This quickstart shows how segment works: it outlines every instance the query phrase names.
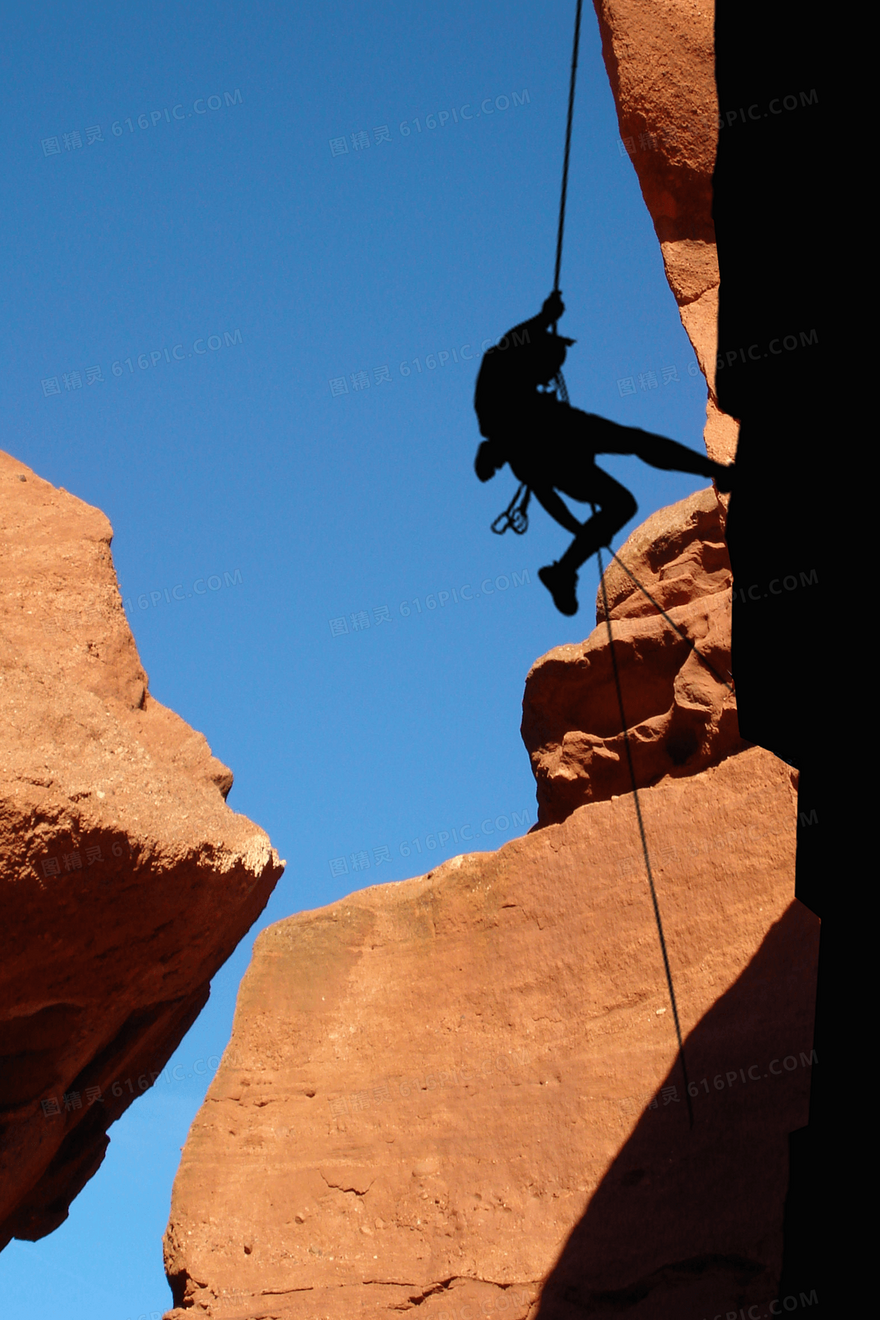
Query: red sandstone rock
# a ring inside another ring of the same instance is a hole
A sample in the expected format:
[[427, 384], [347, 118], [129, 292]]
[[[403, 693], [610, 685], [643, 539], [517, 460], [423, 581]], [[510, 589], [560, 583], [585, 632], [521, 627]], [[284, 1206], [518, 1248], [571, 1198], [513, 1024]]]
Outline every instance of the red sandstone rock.
[[686, 330], [710, 387], [704, 436], [709, 456], [728, 463], [734, 458], [739, 425], [718, 409], [715, 387], [719, 274], [712, 217], [712, 181], [717, 143], [718, 106], [714, 75], [713, 5], [680, 0], [594, 0], [601, 33], [604, 60], [617, 107], [621, 137], [626, 143], [661, 246], [666, 273]]
[[208, 998], [210, 980], [264, 908], [283, 867], [263, 831], [225, 805], [233, 774], [212, 756], [205, 738], [152, 698], [123, 610], [110, 554], [111, 528], [104, 514], [43, 480], [9, 455], [0, 453], [0, 516], [4, 546], [0, 569], [0, 703], [0, 854], [3, 860], [3, 924], [0, 940], [0, 1246], [15, 1236], [35, 1241], [64, 1221], [70, 1202], [101, 1163], [108, 1140], [106, 1129], [163, 1066]]
[[647, 1299], [627, 1314], [661, 1320], [723, 1312], [774, 1297], [786, 1186], [786, 1133], [806, 1121], [818, 921], [792, 899], [795, 811], [792, 771], [756, 747], [686, 780], [668, 780], [641, 797], [685, 1045], [696, 1126], [690, 1131], [673, 1019], [631, 795], [581, 807], [566, 819], [489, 853], [454, 858], [425, 877], [366, 889], [326, 908], [292, 917], [261, 932], [239, 995], [232, 1040], [190, 1133], [174, 1188], [165, 1259], [177, 1306], [170, 1316], [229, 1320], [387, 1317], [417, 1307], [424, 1320], [488, 1317], [569, 1316], [564, 1297], [587, 1299], [580, 1314], [615, 1316], [628, 1289]]
[[[740, 737], [730, 674], [731, 574], [723, 527], [724, 511], [711, 487], [653, 514], [630, 535], [605, 573], [614, 647], [637, 787], [647, 787], [669, 776], [689, 776], [749, 746]], [[523, 707], [522, 733], [537, 781], [538, 826], [561, 821], [582, 803], [632, 791], [600, 589], [597, 599], [597, 627], [584, 643], [559, 646], [537, 661], [527, 676]], [[653, 599], [637, 586], [621, 565], [627, 566]]]

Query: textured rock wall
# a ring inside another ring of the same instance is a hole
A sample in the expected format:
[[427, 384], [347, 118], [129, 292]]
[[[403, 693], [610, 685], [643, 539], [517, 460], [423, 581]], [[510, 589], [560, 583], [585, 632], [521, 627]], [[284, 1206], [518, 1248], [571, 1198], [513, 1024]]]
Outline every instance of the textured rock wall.
[[[685, 1044], [695, 1124], [690, 1130], [673, 1020], [631, 795], [579, 807], [567, 818], [489, 853], [454, 858], [423, 878], [366, 889], [326, 908], [290, 918], [261, 932], [239, 994], [232, 1039], [187, 1141], [174, 1189], [165, 1260], [177, 1304], [173, 1320], [199, 1315], [225, 1320], [386, 1317], [417, 1308], [424, 1320], [543, 1317], [637, 1315], [662, 1320], [724, 1312], [774, 1297], [786, 1183], [786, 1133], [806, 1118], [818, 921], [791, 898], [796, 795], [787, 766], [754, 748], [685, 780], [670, 780], [644, 794], [643, 807]], [[620, 1304], [630, 1292], [644, 1301], [630, 1309]]]
[[715, 392], [719, 274], [712, 211], [712, 181], [718, 136], [718, 101], [715, 83], [713, 37], [714, 5], [690, 0], [595, 0], [605, 63], [617, 107], [621, 137], [627, 144], [661, 247], [666, 274], [688, 334], [709, 387], [705, 439], [708, 455], [719, 462], [731, 462], [736, 454], [738, 423], [720, 410]]
[[104, 514], [43, 480], [9, 455], [0, 453], [0, 706], [0, 844], [3, 922], [0, 931], [0, 1246], [14, 1236], [34, 1240], [51, 1231], [66, 1217], [69, 1203], [100, 1165], [108, 1140], [106, 1130], [165, 1063], [208, 998], [210, 980], [261, 912], [283, 868], [263, 831], [225, 805], [233, 774], [212, 755], [205, 739], [152, 697], [123, 610], [110, 554], [111, 528]]
[[[668, 776], [689, 776], [748, 747], [739, 734], [730, 665], [731, 570], [724, 535], [724, 509], [711, 487], [653, 514], [631, 534], [604, 575], [614, 647], [637, 788], [650, 787]], [[563, 820], [576, 806], [632, 791], [601, 590], [597, 598], [597, 627], [585, 642], [557, 647], [537, 661], [527, 676], [523, 707], [522, 733], [537, 780], [538, 826]], [[622, 565], [630, 570], [650, 595], [638, 587]]]

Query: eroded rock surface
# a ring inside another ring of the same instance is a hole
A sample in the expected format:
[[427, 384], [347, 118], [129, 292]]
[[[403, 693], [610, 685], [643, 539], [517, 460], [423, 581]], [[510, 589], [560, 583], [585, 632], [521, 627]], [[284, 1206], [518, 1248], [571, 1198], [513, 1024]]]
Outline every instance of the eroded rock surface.
[[[730, 667], [731, 571], [724, 535], [724, 510], [711, 487], [651, 515], [625, 542], [604, 574], [614, 649], [637, 788], [647, 787], [669, 776], [689, 776], [747, 748], [739, 733]], [[538, 660], [527, 676], [523, 707], [522, 733], [537, 782], [538, 826], [561, 821], [578, 806], [632, 790], [601, 589], [597, 597], [597, 626], [584, 643], [560, 645]], [[649, 594], [641, 589], [621, 564], [626, 566]]]
[[240, 991], [232, 1040], [189, 1135], [175, 1185], [165, 1255], [180, 1320], [199, 1315], [225, 1320], [387, 1317], [415, 1308], [427, 1320], [491, 1317], [569, 1317], [567, 1297], [585, 1298], [583, 1314], [615, 1316], [629, 1288], [645, 1299], [628, 1314], [660, 1320], [728, 1311], [772, 1298], [780, 1258], [788, 1131], [806, 1120], [818, 921], [792, 899], [796, 793], [788, 767], [757, 747], [685, 780], [668, 780], [641, 797], [682, 1028], [695, 1123], [690, 1130], [674, 1025], [631, 795], [581, 806], [568, 819], [511, 842], [496, 853], [456, 857], [422, 878], [367, 889], [319, 911], [300, 914], [262, 931]]
[[737, 448], [738, 424], [719, 409], [715, 389], [719, 274], [712, 211], [712, 181], [718, 136], [718, 103], [715, 83], [713, 38], [714, 6], [689, 0], [595, 0], [605, 63], [617, 107], [621, 137], [629, 153], [659, 240], [668, 281], [678, 304], [681, 318], [709, 387], [704, 437], [710, 458], [731, 463]]
[[0, 844], [3, 894], [0, 965], [0, 1246], [13, 1236], [35, 1240], [64, 1220], [70, 1202], [100, 1165], [108, 1140], [106, 1130], [161, 1069], [208, 998], [209, 983], [264, 907], [283, 867], [264, 832], [225, 805], [233, 774], [213, 756], [204, 737], [152, 698], [122, 607], [110, 553], [111, 527], [103, 513], [43, 480], [14, 458], [0, 452], [0, 515], [3, 543], [0, 577]]

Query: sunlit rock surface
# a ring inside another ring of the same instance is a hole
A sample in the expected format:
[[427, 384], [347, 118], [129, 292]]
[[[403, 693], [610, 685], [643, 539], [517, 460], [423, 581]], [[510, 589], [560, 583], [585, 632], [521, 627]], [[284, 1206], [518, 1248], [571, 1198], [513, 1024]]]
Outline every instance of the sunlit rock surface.
[[[730, 669], [732, 575], [723, 531], [724, 509], [711, 488], [654, 513], [629, 536], [605, 574], [612, 643], [609, 639], [601, 588], [597, 597], [597, 626], [583, 643], [558, 646], [537, 661], [527, 676], [523, 707], [522, 733], [537, 780], [538, 826], [563, 820], [577, 806], [632, 790], [621, 719], [621, 699], [637, 788], [649, 787], [668, 776], [689, 776], [749, 746], [740, 736]], [[617, 693], [610, 649], [613, 645], [621, 692]]]
[[[299, 914], [262, 931], [241, 988], [231, 1041], [184, 1147], [164, 1248], [178, 1320], [198, 1314], [221, 1320], [390, 1317], [414, 1307], [429, 1320], [467, 1316], [572, 1316], [559, 1299], [644, 1291], [644, 1308], [631, 1313], [661, 1319], [718, 1312], [772, 1298], [780, 1259], [788, 1132], [807, 1118], [818, 921], [792, 898], [796, 795], [789, 767], [756, 747], [690, 778], [667, 781], [640, 796], [683, 1036], [694, 1118], [693, 1131], [632, 795], [581, 806], [567, 818], [489, 853], [454, 858], [424, 877], [366, 889], [321, 910]], [[580, 1314], [620, 1315], [612, 1303]]]
[[605, 64], [616, 103], [621, 140], [633, 164], [660, 243], [667, 278], [709, 389], [704, 437], [709, 456], [724, 463], [734, 460], [738, 432], [737, 423], [719, 409], [715, 392], [719, 274], [712, 211], [712, 181], [718, 136], [718, 104], [714, 72], [714, 5], [696, 0], [595, 0]]
[[70, 1202], [99, 1167], [108, 1142], [107, 1128], [159, 1072], [208, 998], [209, 982], [262, 911], [283, 867], [264, 832], [225, 805], [233, 774], [213, 757], [204, 737], [152, 697], [124, 613], [110, 553], [111, 527], [103, 513], [43, 480], [8, 454], [0, 453], [0, 707], [0, 850], [3, 892], [0, 962], [0, 1245], [13, 1236], [36, 1240], [65, 1219]]

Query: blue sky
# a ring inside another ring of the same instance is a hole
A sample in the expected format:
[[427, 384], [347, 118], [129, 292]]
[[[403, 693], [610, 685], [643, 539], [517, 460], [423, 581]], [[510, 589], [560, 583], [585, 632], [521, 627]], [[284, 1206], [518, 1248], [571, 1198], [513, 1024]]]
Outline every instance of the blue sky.
[[[479, 437], [471, 400], [481, 347], [539, 309], [552, 284], [574, 3], [547, 10], [515, 0], [462, 4], [171, 4], [4, 7], [6, 203], [0, 217], [4, 292], [4, 449], [110, 516], [117, 574], [152, 693], [198, 729], [236, 776], [228, 804], [263, 826], [288, 864], [259, 927], [371, 884], [410, 877], [459, 852], [495, 848], [535, 822], [534, 784], [519, 733], [524, 676], [538, 655], [592, 631], [596, 564], [582, 569], [578, 617], [559, 616], [535, 572], [562, 553], [570, 538], [537, 507], [527, 536], [492, 536], [488, 528], [517, 486], [507, 469], [483, 487], [471, 467]], [[594, 13], [585, 6], [561, 287], [568, 309], [559, 329], [577, 340], [565, 372], [574, 404], [700, 448], [707, 392], [679, 318], [631, 161], [622, 151]], [[209, 1004], [157, 1084], [112, 1127], [109, 1154], [59, 1230], [37, 1244], [12, 1243], [0, 1257], [0, 1286], [9, 1320], [137, 1320], [170, 1306], [160, 1249], [179, 1152], [229, 1035], [237, 990], [257, 927], [215, 979]], [[603, 464], [635, 492], [641, 519], [706, 483], [617, 457]]]

